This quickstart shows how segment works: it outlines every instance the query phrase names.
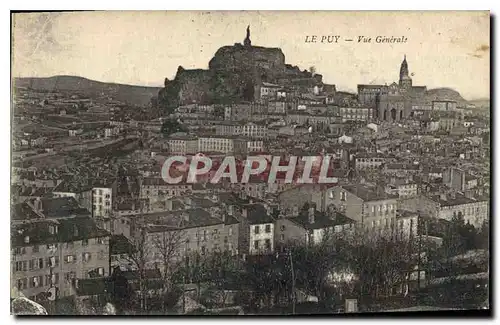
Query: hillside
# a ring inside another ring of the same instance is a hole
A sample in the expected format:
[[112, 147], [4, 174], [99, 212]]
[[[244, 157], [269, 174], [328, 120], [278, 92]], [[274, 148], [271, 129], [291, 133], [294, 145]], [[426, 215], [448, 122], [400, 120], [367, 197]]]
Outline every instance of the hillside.
[[486, 98], [482, 98], [478, 99], [470, 100], [469, 103], [474, 105], [478, 108], [489, 108], [490, 106], [490, 99]]
[[167, 114], [179, 105], [196, 103], [211, 104], [237, 103], [244, 101], [252, 101], [261, 96], [256, 92], [257, 86], [263, 82], [307, 88], [319, 84], [323, 84], [321, 74], [313, 75], [306, 70], [301, 71], [298, 67], [285, 63], [285, 56], [281, 49], [256, 46], [251, 44], [249, 27], [243, 44], [237, 43], [219, 48], [209, 62], [208, 69], [185, 69], [180, 65], [173, 80], [165, 80], [165, 87], [158, 93], [158, 104]]
[[437, 100], [449, 100], [456, 101], [458, 106], [463, 107], [467, 104], [467, 102], [460, 94], [460, 93], [450, 88], [434, 88], [436, 89], [431, 89], [427, 90], [426, 94], [426, 98], [428, 102], [431, 102]]
[[14, 87], [30, 87], [36, 90], [59, 91], [70, 91], [93, 98], [101, 96], [107, 96], [119, 101], [134, 105], [144, 106], [149, 104], [152, 97], [158, 96], [159, 87], [150, 87], [129, 85], [113, 83], [106, 83], [75, 76], [56, 76], [45, 78], [14, 78]]

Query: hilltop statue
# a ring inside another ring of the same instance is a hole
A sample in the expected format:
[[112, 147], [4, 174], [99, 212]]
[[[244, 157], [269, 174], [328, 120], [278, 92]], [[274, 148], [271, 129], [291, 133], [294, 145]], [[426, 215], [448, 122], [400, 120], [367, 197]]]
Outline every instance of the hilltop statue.
[[244, 41], [244, 46], [249, 47], [251, 46], [250, 33], [250, 27], [248, 24], [246, 32], [246, 37]]

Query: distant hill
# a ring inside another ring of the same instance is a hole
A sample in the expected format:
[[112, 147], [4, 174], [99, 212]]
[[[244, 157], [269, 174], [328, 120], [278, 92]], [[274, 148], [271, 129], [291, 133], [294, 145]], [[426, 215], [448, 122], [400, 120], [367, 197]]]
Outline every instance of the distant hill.
[[71, 91], [93, 98], [104, 96], [112, 97], [113, 99], [130, 104], [143, 106], [149, 104], [152, 97], [157, 96], [160, 89], [159, 87], [150, 87], [101, 82], [77, 76], [55, 76], [46, 78], [14, 78], [14, 87], [29, 87], [36, 90]]
[[478, 99], [470, 100], [469, 103], [474, 105], [478, 108], [489, 108], [490, 106], [490, 99], [486, 98], [482, 98]]
[[427, 90], [426, 95], [428, 103], [429, 102], [437, 100], [449, 100], [456, 101], [458, 106], [464, 107], [468, 102], [460, 95], [460, 93], [450, 88], [434, 88], [436, 89], [431, 89]]

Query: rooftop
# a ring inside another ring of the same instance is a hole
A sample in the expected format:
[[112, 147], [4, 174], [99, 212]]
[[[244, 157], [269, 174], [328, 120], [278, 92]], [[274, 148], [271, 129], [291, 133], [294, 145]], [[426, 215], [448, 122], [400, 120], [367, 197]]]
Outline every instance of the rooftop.
[[307, 209], [303, 209], [298, 217], [290, 218], [289, 220], [307, 229], [321, 229], [338, 225], [353, 224], [355, 223], [355, 221], [342, 214], [338, 212], [334, 212], [334, 215], [331, 217], [322, 212], [315, 210], [314, 215], [314, 222], [312, 223], [309, 222], [309, 213]]
[[260, 224], [273, 223], [274, 219], [269, 215], [265, 207], [261, 204], [257, 203], [258, 204], [249, 204], [243, 207], [247, 209], [247, 219], [250, 225], [251, 224]]
[[[64, 242], [70, 242], [92, 238], [105, 237], [111, 235], [107, 231], [98, 227], [92, 218], [88, 217], [74, 217], [74, 218], [51, 220], [44, 220], [12, 226], [11, 231], [11, 241], [13, 247], [30, 246], [44, 244], [48, 244]], [[50, 230], [57, 225], [57, 231]], [[29, 240], [26, 242], [27, 236]]]
[[351, 193], [359, 197], [364, 201], [376, 201], [392, 199], [396, 199], [398, 197], [396, 196], [385, 193], [385, 191], [381, 190], [377, 191], [362, 185], [345, 185], [341, 187]]

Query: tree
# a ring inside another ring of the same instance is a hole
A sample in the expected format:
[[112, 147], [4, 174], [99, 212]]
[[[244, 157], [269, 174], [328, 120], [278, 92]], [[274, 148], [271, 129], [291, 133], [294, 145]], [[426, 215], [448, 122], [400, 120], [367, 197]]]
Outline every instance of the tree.
[[187, 131], [185, 127], [175, 120], [173, 119], [168, 119], [162, 124], [161, 131], [161, 132], [165, 138], [172, 134], [178, 132], [185, 132]]
[[237, 259], [230, 252], [227, 251], [223, 252], [215, 252], [206, 258], [204, 265], [207, 278], [211, 285], [209, 297], [212, 303], [216, 303], [221, 307], [225, 307], [228, 296], [228, 292], [231, 288], [240, 287], [243, 274]]
[[129, 252], [127, 256], [128, 261], [137, 271], [139, 283], [140, 301], [141, 310], [146, 310], [146, 298], [147, 294], [146, 275], [146, 271], [149, 263], [151, 259], [151, 247], [147, 237], [147, 231], [145, 227], [141, 226], [138, 232], [131, 240], [132, 247]]
[[[152, 241], [152, 246], [158, 254], [160, 259], [163, 287], [163, 293], [170, 292], [173, 284], [172, 279], [173, 274], [178, 268], [182, 261], [177, 258], [180, 256], [180, 252], [185, 242], [184, 230], [178, 229], [173, 229], [171, 230], [162, 232], [153, 236]], [[165, 305], [163, 302], [163, 309], [165, 312]]]
[[489, 247], [490, 230], [489, 225], [489, 221], [485, 220], [477, 233], [475, 241], [475, 247], [479, 249], [488, 249]]

